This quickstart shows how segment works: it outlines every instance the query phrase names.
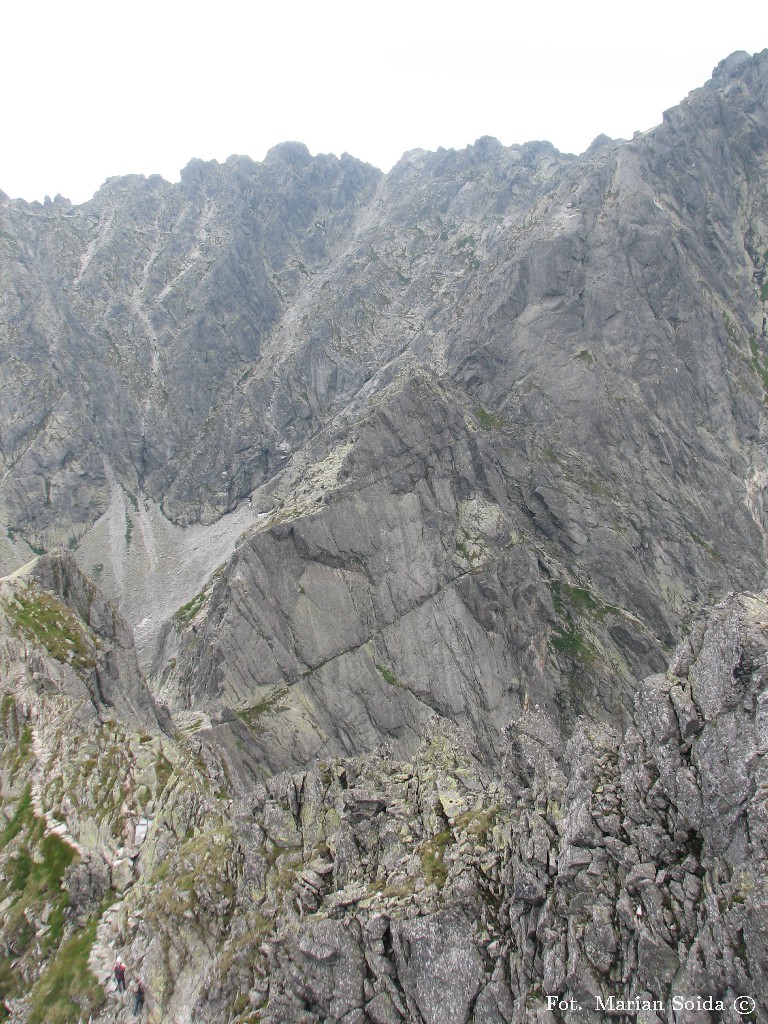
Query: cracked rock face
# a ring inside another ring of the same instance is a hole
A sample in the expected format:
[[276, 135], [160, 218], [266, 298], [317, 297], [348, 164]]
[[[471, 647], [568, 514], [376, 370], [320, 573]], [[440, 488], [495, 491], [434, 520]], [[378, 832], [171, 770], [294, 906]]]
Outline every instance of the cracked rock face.
[[[116, 837], [122, 820], [145, 822], [138, 844], [97, 834], [86, 823], [102, 814], [89, 789], [63, 796], [42, 755], [56, 736], [69, 745], [71, 761], [102, 757], [91, 725], [81, 752], [72, 745], [50, 683], [17, 680], [13, 699], [21, 722], [34, 720], [38, 741], [27, 766], [18, 761], [6, 779], [37, 772], [42, 803], [79, 825], [80, 860], [65, 875], [72, 924], [97, 923], [91, 964], [105, 981], [114, 949], [146, 980], [152, 1012], [164, 1019], [259, 1019], [270, 1024], [363, 1022], [489, 1024], [535, 1021], [603, 1021], [611, 999], [630, 997], [657, 1006], [647, 1020], [667, 1021], [665, 1008], [698, 992], [731, 1005], [739, 995], [754, 994], [758, 1013], [766, 1012], [766, 854], [764, 705], [768, 691], [768, 594], [732, 596], [697, 625], [665, 674], [651, 675], [638, 685], [629, 724], [624, 730], [583, 721], [565, 746], [541, 710], [521, 711], [504, 733], [502, 760], [489, 768], [470, 732], [436, 715], [427, 721], [416, 755], [406, 762], [383, 746], [366, 756], [324, 760], [306, 770], [243, 785], [233, 770], [232, 754], [212, 737], [124, 738], [121, 755], [132, 780], [110, 819]], [[93, 1018], [104, 1023], [122, 1018], [111, 995]], [[706, 1019], [684, 1009], [671, 1019], [691, 1022]], [[104, 889], [119, 901], [105, 914]], [[49, 689], [45, 700], [30, 700], [41, 684]], [[13, 1004], [23, 1018], [24, 999]]]
[[[658, 127], [628, 142], [600, 139], [578, 158], [541, 143], [506, 148], [487, 138], [461, 152], [410, 153], [386, 176], [350, 157], [313, 157], [298, 143], [276, 147], [263, 162], [190, 163], [178, 185], [139, 177], [111, 179], [88, 204], [1, 202], [0, 567], [0, 810], [0, 997], [13, 1024], [83, 1020], [114, 1024], [131, 1017], [110, 976], [116, 954], [145, 979], [150, 1020], [208, 1024], [599, 1024], [617, 999], [638, 999], [645, 1024], [732, 1020], [734, 999], [753, 996], [757, 1017], [768, 1012], [765, 772], [768, 615], [765, 587], [768, 357], [768, 52], [732, 55]], [[719, 1018], [685, 1000], [696, 995], [724, 1003]]]
[[[83, 569], [99, 568], [115, 597], [131, 592], [131, 574], [154, 573], [161, 588], [174, 586], [142, 525], [149, 506], [173, 525], [212, 524], [253, 497], [270, 508], [272, 489], [352, 442], [355, 424], [401, 373], [418, 366], [458, 389], [486, 428], [515, 434], [516, 459], [498, 454], [506, 473], [520, 482], [515, 503], [568, 558], [590, 575], [616, 532], [625, 539], [623, 556], [658, 575], [662, 609], [634, 586], [630, 595], [653, 634], [669, 645], [692, 599], [714, 600], [726, 586], [758, 586], [763, 560], [765, 285], [766, 60], [762, 54], [725, 63], [655, 129], [627, 143], [605, 141], [576, 159], [540, 142], [506, 148], [487, 138], [461, 152], [409, 153], [386, 177], [352, 158], [312, 157], [299, 144], [277, 146], [261, 164], [235, 157], [222, 165], [192, 161], [178, 185], [138, 176], [110, 179], [89, 204], [1, 202], [0, 255], [5, 294], [0, 323], [0, 356], [3, 368], [0, 512], [6, 530], [0, 561], [13, 569], [38, 549], [82, 544]], [[121, 520], [97, 548], [87, 542], [95, 526], [119, 512]]]
[[[716, 610], [669, 674], [648, 677], [637, 690], [631, 723], [623, 734], [607, 726], [584, 725], [562, 750], [541, 713], [526, 712], [507, 730], [504, 768], [496, 778], [484, 771], [461, 732], [433, 718], [414, 762], [403, 764], [383, 755], [321, 766], [313, 773], [272, 779], [256, 817], [268, 840], [297, 847], [293, 880], [281, 895], [281, 920], [264, 945], [263, 973], [269, 984], [265, 1021], [407, 1020], [423, 1022], [601, 1021], [611, 997], [623, 993], [667, 1007], [697, 991], [731, 1003], [741, 993], [764, 999], [766, 959], [764, 937], [766, 840], [762, 770], [764, 754], [760, 708], [765, 699], [768, 604], [764, 595], [731, 598]], [[555, 1019], [548, 1012], [547, 995], [582, 1006]], [[262, 904], [271, 920], [270, 874], [267, 870]], [[264, 989], [254, 989], [251, 1005], [262, 1005]], [[327, 843], [318, 857], [317, 834]], [[287, 821], [297, 829], [289, 840]]]
[[86, 571], [114, 598], [137, 633], [142, 667], [169, 706], [198, 718], [268, 771], [302, 767], [311, 757], [358, 753], [384, 738], [409, 757], [430, 714], [466, 721], [484, 751], [498, 757], [500, 728], [522, 708], [539, 706], [566, 736], [581, 717], [624, 726], [636, 677], [661, 670], [690, 616], [731, 590], [759, 588], [765, 580], [766, 392], [766, 56], [727, 61], [656, 128], [627, 143], [606, 141], [575, 159], [542, 144], [506, 148], [486, 138], [461, 153], [409, 154], [385, 177], [350, 158], [312, 157], [299, 145], [279, 147], [263, 162], [192, 163], [178, 185], [137, 178], [113, 179], [83, 207], [2, 202], [5, 303], [0, 335], [4, 377], [0, 513], [7, 527], [0, 554], [10, 568], [41, 548], [65, 541]]

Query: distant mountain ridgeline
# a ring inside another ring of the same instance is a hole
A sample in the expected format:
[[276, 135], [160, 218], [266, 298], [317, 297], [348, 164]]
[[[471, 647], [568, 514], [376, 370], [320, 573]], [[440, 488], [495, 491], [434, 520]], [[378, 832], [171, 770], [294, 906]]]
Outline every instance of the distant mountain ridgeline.
[[122, 1022], [130, 1012], [110, 991], [111, 957], [119, 952], [146, 981], [149, 1018], [271, 1024], [515, 1024], [553, 1019], [548, 997], [585, 1008], [561, 1013], [566, 1022], [599, 1021], [599, 1005], [631, 980], [633, 996], [664, 1001], [695, 991], [762, 1000], [766, 986], [763, 765], [768, 361], [768, 53], [732, 55], [654, 129], [627, 142], [600, 137], [578, 158], [540, 141], [507, 148], [486, 137], [461, 152], [410, 152], [386, 175], [350, 157], [312, 156], [296, 142], [275, 147], [264, 161], [191, 162], [174, 186], [157, 177], [111, 178], [88, 204], [0, 202], [0, 645], [3, 684], [0, 849], [0, 990], [8, 1020]]

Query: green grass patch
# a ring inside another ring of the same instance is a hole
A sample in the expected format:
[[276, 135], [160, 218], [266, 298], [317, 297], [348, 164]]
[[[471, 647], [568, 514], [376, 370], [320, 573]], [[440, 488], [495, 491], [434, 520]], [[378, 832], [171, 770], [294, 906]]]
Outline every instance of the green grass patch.
[[75, 850], [55, 834], [46, 835], [40, 844], [40, 848], [43, 858], [42, 863], [35, 863], [32, 876], [41, 889], [52, 890], [60, 888], [62, 878], [66, 869], [72, 862], [76, 855]]
[[288, 692], [288, 688], [279, 688], [262, 701], [248, 708], [242, 709], [235, 713], [252, 733], [257, 734], [261, 731], [260, 720], [264, 715], [280, 713], [289, 710], [281, 702]]
[[573, 587], [567, 584], [561, 584], [562, 588], [575, 610], [581, 612], [598, 613], [601, 609], [601, 605], [593, 596], [589, 591], [583, 588]]
[[202, 607], [206, 599], [206, 592], [204, 589], [188, 602], [180, 607], [173, 616], [174, 621], [183, 626], [189, 625]]
[[157, 797], [165, 790], [174, 771], [174, 765], [161, 753], [159, 753], [155, 763], [155, 773], [157, 781]]
[[392, 672], [381, 665], [376, 664], [376, 670], [380, 673], [387, 683], [401, 689], [405, 689], [404, 685], [402, 684]]
[[548, 583], [555, 611], [559, 615], [563, 615], [570, 619], [569, 609], [580, 615], [587, 614], [599, 621], [603, 621], [607, 614], [621, 615], [622, 611], [619, 607], [610, 605], [602, 601], [586, 588], [574, 586], [560, 580], [550, 580]]
[[483, 430], [488, 431], [501, 428], [504, 424], [503, 419], [490, 413], [482, 407], [478, 406], [475, 412], [476, 417]]
[[78, 671], [92, 669], [96, 663], [93, 638], [89, 637], [81, 621], [60, 601], [48, 593], [28, 591], [18, 592], [6, 604], [6, 611], [19, 631], [37, 641], [58, 661], [70, 664]]
[[22, 830], [33, 822], [34, 818], [32, 807], [31, 788], [29, 783], [25, 788], [19, 801], [15, 813], [0, 834], [0, 849], [4, 849]]
[[601, 622], [607, 614], [619, 615], [623, 613], [619, 607], [610, 605], [597, 598], [587, 589], [576, 587], [563, 583], [562, 590], [576, 612], [588, 613]]
[[30, 995], [31, 1013], [27, 1024], [75, 1024], [81, 1019], [85, 1020], [99, 1009], [105, 1001], [104, 992], [89, 969], [88, 958], [96, 936], [97, 919], [94, 919], [81, 931], [71, 937], [62, 944], [43, 976], [34, 987]]
[[68, 904], [68, 894], [62, 890], [62, 880], [66, 869], [76, 857], [75, 850], [54, 834], [41, 837], [45, 824], [33, 818], [27, 839], [9, 860], [11, 868], [9, 882], [10, 890], [18, 894], [16, 898], [20, 910], [42, 907], [49, 902], [60, 909], [61, 915]]
[[33, 862], [28, 848], [23, 846], [10, 861], [10, 869], [8, 873], [9, 888], [13, 891], [20, 892], [26, 888], [31, 871]]
[[424, 842], [421, 846], [420, 853], [422, 869], [427, 884], [435, 884], [438, 889], [443, 889], [448, 876], [448, 865], [444, 862], [445, 851], [452, 838], [451, 830], [447, 828]]
[[499, 808], [494, 806], [484, 810], [470, 810], [456, 817], [454, 824], [457, 831], [463, 831], [480, 841], [485, 841], [494, 824], [499, 813]]
[[751, 353], [751, 363], [752, 367], [760, 379], [765, 394], [768, 395], [768, 356], [761, 352], [755, 337], [754, 336], [749, 339], [749, 345]]
[[573, 660], [588, 664], [594, 660], [595, 652], [581, 637], [576, 630], [572, 622], [568, 622], [566, 625], [558, 627], [554, 630], [550, 638], [551, 647], [559, 653]]
[[570, 659], [585, 664], [592, 663], [597, 653], [579, 634], [572, 613], [579, 615], [587, 614], [600, 621], [609, 613], [620, 614], [620, 609], [605, 604], [597, 599], [586, 589], [572, 586], [559, 580], [549, 580], [549, 585], [554, 611], [562, 621], [553, 631], [549, 641], [550, 648]]
[[21, 733], [17, 750], [17, 759], [24, 760], [28, 759], [32, 749], [32, 729], [30, 725], [26, 725]]
[[[4, 830], [1, 839], [4, 847], [13, 841], [14, 847], [7, 855], [3, 880], [0, 884], [0, 896], [5, 902], [5, 910], [0, 928], [0, 937], [6, 949], [14, 952], [0, 958], [0, 1001], [20, 995], [23, 990], [23, 977], [13, 963], [18, 959], [38, 961], [60, 946], [65, 928], [65, 913], [69, 904], [69, 895], [61, 886], [66, 869], [76, 857], [75, 851], [56, 834], [45, 835], [45, 821], [34, 816], [28, 786], [13, 817]], [[36, 922], [41, 920], [47, 908], [46, 928], [36, 936]], [[29, 1019], [49, 1020], [58, 1018], [38, 1017]]]
[[729, 314], [723, 309], [723, 317], [724, 325], [728, 338], [732, 341], [736, 341], [736, 330], [733, 322]]

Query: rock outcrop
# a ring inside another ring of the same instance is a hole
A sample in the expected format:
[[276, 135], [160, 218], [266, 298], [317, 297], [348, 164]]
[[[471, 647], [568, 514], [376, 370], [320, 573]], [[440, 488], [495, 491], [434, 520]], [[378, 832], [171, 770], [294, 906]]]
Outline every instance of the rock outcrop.
[[116, 1024], [132, 1016], [109, 976], [116, 953], [146, 979], [148, 1020], [245, 1024], [584, 1024], [615, 1014], [666, 1024], [737, 1020], [767, 1012], [765, 721], [768, 661], [765, 496], [768, 485], [768, 54], [733, 54], [658, 127], [627, 142], [600, 139], [578, 158], [539, 142], [506, 148], [487, 138], [461, 152], [410, 153], [386, 176], [350, 157], [313, 157], [298, 143], [276, 147], [263, 162], [190, 163], [178, 184], [137, 177], [110, 179], [89, 204], [26, 204], [0, 195], [0, 459], [0, 679], [0, 1001], [15, 1024]]
[[[507, 728], [501, 772], [489, 773], [467, 733], [442, 719], [429, 720], [417, 756], [405, 764], [384, 751], [274, 778], [258, 790], [244, 819], [235, 818], [231, 859], [249, 895], [232, 915], [239, 927], [257, 912], [264, 931], [249, 940], [260, 955], [214, 960], [197, 998], [201, 1020], [220, 1020], [222, 996], [232, 982], [269, 1024], [312, 1021], [446, 1022], [603, 1021], [612, 999], [654, 1003], [646, 1021], [711, 1019], [684, 1004], [710, 997], [727, 1007], [721, 1019], [734, 1019], [733, 1003], [740, 995], [755, 998], [758, 1017], [764, 1009], [768, 955], [764, 922], [766, 908], [765, 736], [760, 708], [766, 699], [767, 595], [729, 597], [680, 647], [667, 674], [648, 677], [637, 689], [630, 724], [623, 733], [607, 725], [580, 724], [566, 747], [541, 711], [523, 711]], [[140, 929], [133, 949], [149, 948]], [[552, 997], [568, 1009], [552, 1013]], [[151, 956], [142, 962], [145, 973], [153, 971]]]
[[693, 627], [666, 671], [639, 683], [625, 730], [580, 719], [567, 745], [541, 708], [521, 708], [504, 731], [499, 760], [491, 767], [471, 731], [435, 714], [427, 720], [415, 755], [405, 761], [384, 744], [366, 755], [322, 760], [301, 771], [244, 783], [236, 752], [190, 722], [171, 739], [158, 728], [137, 734], [95, 712], [85, 697], [76, 698], [50, 655], [5, 637], [2, 782], [8, 821], [2, 834], [3, 986], [12, 1021], [75, 1020], [81, 1011], [102, 1024], [127, 1019], [128, 1011], [110, 979], [115, 954], [146, 981], [150, 1020], [286, 1024], [372, 1022], [384, 1024], [495, 1024], [602, 1021], [617, 1000], [645, 1007], [643, 1020], [697, 1022], [711, 1019], [705, 1001], [724, 1007], [720, 1020], [735, 1019], [734, 1001], [749, 996], [758, 1015], [767, 1011], [768, 938], [766, 931], [765, 703], [768, 692], [768, 593], [731, 596]]
[[[159, 691], [170, 706], [187, 710], [221, 708], [216, 728], [229, 729], [236, 711], [242, 740], [271, 771], [305, 765], [312, 757], [371, 748], [380, 739], [391, 739], [400, 753], [413, 753], [426, 720], [435, 713], [466, 725], [489, 756], [498, 756], [500, 731], [524, 707], [540, 706], [567, 732], [581, 713], [618, 720], [631, 702], [632, 665], [647, 671], [663, 666], [659, 640], [640, 616], [654, 607], [654, 625], [662, 619], [655, 596], [663, 581], [638, 558], [628, 558], [627, 540], [608, 530], [592, 545], [601, 573], [580, 574], [557, 526], [544, 532], [519, 497], [535, 488], [511, 430], [484, 427], [484, 418], [453, 390], [420, 370], [393, 384], [378, 398], [347, 449], [318, 462], [241, 543], [232, 559], [194, 605], [170, 623], [159, 667]], [[623, 560], [622, 590], [635, 598], [628, 607], [617, 606], [613, 566]], [[590, 499], [592, 521], [599, 523], [598, 505], [614, 508], [607, 497]], [[575, 529], [565, 517], [562, 531]]]

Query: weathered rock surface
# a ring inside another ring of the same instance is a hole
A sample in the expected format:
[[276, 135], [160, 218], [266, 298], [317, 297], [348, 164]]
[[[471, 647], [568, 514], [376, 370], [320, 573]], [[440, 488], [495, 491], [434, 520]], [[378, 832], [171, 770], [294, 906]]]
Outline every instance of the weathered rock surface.
[[[146, 980], [150, 1020], [338, 1024], [349, 1021], [420, 1024], [508, 1024], [531, 1021], [602, 1022], [612, 998], [644, 1000], [657, 1008], [645, 1020], [694, 1022], [711, 1018], [702, 1011], [671, 1012], [676, 1000], [710, 997], [723, 1003], [727, 1021], [738, 996], [752, 995], [758, 1016], [767, 1006], [765, 756], [764, 706], [768, 692], [768, 593], [731, 596], [695, 627], [664, 674], [650, 675], [638, 687], [626, 730], [581, 719], [566, 746], [542, 710], [521, 709], [504, 732], [502, 761], [489, 768], [470, 731], [433, 715], [412, 760], [399, 760], [384, 745], [365, 756], [320, 761], [313, 767], [244, 786], [216, 737], [130, 733], [117, 723], [86, 717], [41, 652], [35, 673], [21, 670], [34, 659], [17, 651], [4, 698], [3, 803], [8, 819], [0, 855], [6, 965], [14, 971], [11, 1019], [36, 1021], [53, 992], [64, 944], [79, 941], [108, 994], [75, 978], [79, 1002], [104, 1024], [128, 1014], [108, 982], [115, 954]], [[35, 864], [47, 865], [58, 850], [64, 899], [41, 890]], [[24, 802], [33, 779], [40, 809]], [[569, 1008], [551, 1012], [551, 997]]]
[[[168, 629], [160, 694], [171, 706], [188, 709], [235, 708], [252, 736], [241, 730], [258, 760], [273, 770], [306, 764], [311, 757], [371, 748], [381, 738], [393, 739], [396, 751], [413, 752], [426, 719], [436, 713], [470, 727], [486, 752], [498, 755], [500, 730], [524, 707], [540, 706], [567, 731], [580, 713], [618, 718], [631, 701], [631, 668], [627, 668], [627, 638], [631, 638], [631, 663], [648, 671], [662, 666], [658, 641], [640, 616], [653, 602], [661, 581], [606, 530], [599, 554], [600, 574], [576, 576], [560, 541], [544, 536], [519, 500], [535, 486], [512, 431], [487, 430], [460, 394], [420, 370], [395, 383], [376, 400], [370, 416], [359, 423], [349, 450], [327, 457], [242, 542], [235, 555], [188, 618], [176, 618]], [[615, 561], [625, 561], [623, 589], [637, 597], [627, 609], [611, 604]]]
[[[692, 612], [733, 589], [760, 587], [765, 579], [765, 288], [768, 245], [766, 55], [735, 55], [652, 131], [627, 143], [607, 142], [574, 159], [542, 143], [507, 149], [486, 138], [462, 153], [410, 153], [385, 178], [350, 158], [311, 158], [300, 145], [280, 146], [262, 163], [191, 164], [177, 187], [155, 179], [114, 179], [82, 208], [4, 202], [7, 298], [1, 332], [5, 362], [3, 511], [14, 550], [66, 539], [129, 617], [164, 697], [177, 708], [213, 717], [215, 727], [271, 769], [303, 765], [309, 756], [357, 752], [383, 737], [410, 753], [430, 712], [468, 720], [483, 749], [497, 751], [499, 729], [525, 702], [537, 704], [567, 733], [581, 713], [616, 724], [625, 716], [632, 679], [660, 668]], [[41, 375], [41, 337], [50, 338], [51, 386], [28, 392]], [[256, 719], [251, 739], [232, 711]], [[251, 526], [234, 555], [236, 533]]]
[[[304, 146], [290, 144], [274, 148], [263, 165], [235, 156], [222, 166], [192, 160], [175, 187], [157, 177], [110, 178], [90, 203], [75, 208], [65, 201], [49, 205], [6, 202], [3, 207], [3, 375], [3, 490], [6, 522], [39, 547], [77, 537], [107, 508], [111, 473], [128, 492], [163, 498], [189, 456], [185, 444], [198, 435], [206, 420], [215, 421], [220, 400], [248, 375], [305, 275], [323, 266], [349, 231], [361, 202], [371, 194], [380, 172], [349, 157], [311, 159]], [[210, 519], [231, 505], [232, 481], [222, 480], [221, 467], [212, 467], [177, 504], [178, 520]], [[250, 458], [259, 463], [277, 441], [266, 442]]]
[[[568, 564], [573, 586], [582, 578], [610, 604], [636, 612], [644, 630], [669, 646], [692, 608], [732, 589], [761, 586], [764, 578], [765, 399], [767, 203], [766, 55], [735, 54], [653, 130], [626, 143], [605, 141], [575, 159], [542, 142], [509, 148], [485, 138], [463, 152], [409, 153], [386, 177], [351, 158], [312, 157], [296, 143], [275, 148], [262, 165], [237, 157], [222, 165], [192, 162], [177, 186], [155, 178], [111, 179], [89, 204], [2, 202], [1, 260], [7, 296], [0, 320], [0, 358], [3, 362], [0, 515], [8, 530], [1, 559], [12, 569], [38, 548], [82, 542], [81, 565], [98, 574], [144, 636], [147, 662], [171, 601], [185, 604], [200, 591], [205, 556], [169, 533], [173, 525], [210, 524], [252, 497], [257, 512], [351, 445], [357, 422], [403, 373], [423, 367], [489, 428], [509, 501]], [[647, 639], [622, 626], [617, 643], [632, 673], [647, 668]], [[409, 431], [410, 402], [393, 403], [393, 434]], [[210, 545], [208, 574], [227, 558], [235, 537]], [[174, 575], [170, 545], [181, 548], [186, 569]], [[429, 427], [438, 444], [451, 420]], [[612, 571], [617, 561], [631, 569], [626, 583]]]
[[[57, 720], [49, 684], [16, 681], [11, 701], [39, 738], [10, 769], [5, 751], [5, 800], [13, 805], [13, 777], [38, 773], [43, 804], [78, 827], [80, 859], [67, 869], [68, 929], [98, 921], [98, 947], [107, 966], [118, 951], [145, 980], [155, 1020], [260, 1020], [271, 1023], [355, 1021], [432, 1022], [602, 1021], [611, 997], [644, 999], [662, 1008], [697, 993], [732, 1004], [738, 995], [753, 994], [759, 1015], [767, 1010], [765, 758], [763, 707], [768, 689], [768, 594], [730, 597], [679, 648], [669, 674], [650, 676], [639, 686], [627, 730], [582, 721], [565, 747], [542, 711], [521, 711], [506, 731], [502, 770], [488, 771], [468, 732], [442, 718], [430, 718], [414, 760], [403, 762], [383, 748], [366, 757], [329, 760], [299, 773], [277, 775], [247, 791], [228, 789], [229, 766], [214, 742], [179, 740], [129, 736], [112, 722], [83, 732], [80, 749], [73, 743], [59, 693]], [[117, 756], [127, 775], [118, 816], [97, 835], [84, 822], [104, 813], [87, 786], [63, 796], [42, 754], [53, 736], [69, 746], [69, 758], [93, 758], [96, 776]], [[94, 1019], [119, 1020], [121, 1004], [112, 995]], [[583, 1009], [549, 1015], [548, 995]], [[103, 893], [123, 897], [115, 912], [103, 915]], [[663, 1010], [645, 1020], [704, 1020], [694, 1014], [670, 1016]], [[139, 846], [124, 837], [143, 820], [145, 826]], [[33, 1007], [56, 955], [31, 993]], [[15, 836], [3, 850], [6, 866], [19, 841]], [[18, 700], [37, 690], [35, 707]], [[15, 968], [24, 964], [25, 951], [16, 949]], [[14, 906], [12, 877], [5, 908]]]
[[[311, 771], [273, 777], [231, 815], [232, 833], [211, 835], [205, 849], [229, 850], [213, 899], [201, 882], [204, 921], [198, 938], [176, 939], [165, 921], [138, 920], [126, 937], [144, 972], [167, 991], [166, 963], [199, 954], [215, 928], [222, 944], [194, 998], [199, 1020], [220, 1020], [227, 988], [270, 1023], [368, 1020], [423, 1022], [603, 1021], [610, 997], [646, 999], [671, 1008], [675, 997], [712, 996], [731, 1008], [738, 995], [752, 995], [763, 1013], [768, 957], [764, 929], [766, 844], [763, 716], [768, 646], [768, 597], [747, 595], [730, 598], [693, 632], [666, 675], [649, 676], [638, 689], [626, 731], [582, 721], [565, 749], [542, 711], [521, 711], [506, 731], [502, 770], [487, 771], [469, 735], [443, 719], [431, 718], [414, 760], [402, 763], [383, 750], [367, 757], [324, 762]], [[548, 1014], [548, 995], [583, 1008]], [[666, 1010], [647, 1020], [704, 1020], [693, 1012], [669, 1016]], [[130, 895], [132, 908], [151, 895], [139, 882]]]
[[[13, 1022], [124, 1021], [131, 1013], [109, 986], [115, 953], [146, 979], [151, 1021], [268, 1024], [506, 1024], [604, 1021], [612, 997], [646, 1000], [645, 1021], [736, 1020], [735, 999], [753, 996], [757, 1017], [767, 1012], [765, 737], [768, 606], [766, 591], [768, 150], [768, 52], [732, 55], [657, 128], [627, 143], [601, 139], [578, 159], [542, 143], [506, 148], [486, 138], [461, 153], [409, 153], [386, 177], [351, 158], [312, 157], [297, 143], [275, 148], [264, 162], [191, 163], [178, 186], [153, 178], [111, 179], [89, 204], [24, 204], [1, 197], [0, 418], [0, 564], [16, 571], [0, 581], [0, 798], [0, 993]], [[695, 996], [723, 1001], [717, 1017], [673, 1002]]]

